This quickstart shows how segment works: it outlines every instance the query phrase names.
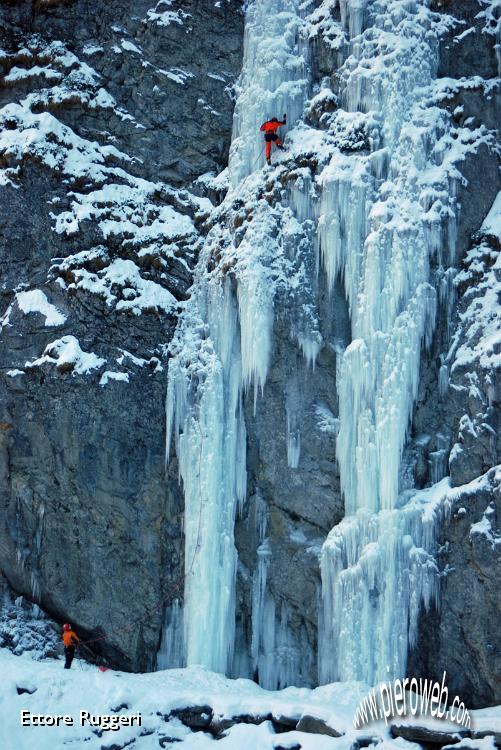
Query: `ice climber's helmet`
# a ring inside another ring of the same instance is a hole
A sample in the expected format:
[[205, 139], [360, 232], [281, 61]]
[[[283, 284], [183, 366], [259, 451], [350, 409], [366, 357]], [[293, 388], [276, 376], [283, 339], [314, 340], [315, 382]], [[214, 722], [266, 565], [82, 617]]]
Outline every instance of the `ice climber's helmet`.
[[63, 628], [63, 630], [67, 631], [71, 630], [71, 625], [68, 623], [64, 623]]

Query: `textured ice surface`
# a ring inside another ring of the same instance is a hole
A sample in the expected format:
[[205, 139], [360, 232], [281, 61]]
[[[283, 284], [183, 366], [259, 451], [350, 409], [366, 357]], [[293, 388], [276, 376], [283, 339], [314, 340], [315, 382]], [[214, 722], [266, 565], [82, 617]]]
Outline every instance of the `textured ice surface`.
[[[438, 303], [451, 308], [458, 183], [462, 178], [457, 164], [491, 137], [484, 128], [457, 127], [439, 102], [461, 87], [479, 84], [471, 79], [436, 81], [438, 41], [451, 19], [431, 12], [427, 2], [341, 0], [339, 22], [331, 1], [314, 8], [288, 0], [256, 0], [247, 6], [244, 65], [239, 85], [229, 166], [229, 193], [215, 213], [197, 269], [193, 293], [172, 347], [167, 404], [168, 447], [173, 436], [185, 495], [185, 592], [183, 626], [186, 662], [229, 672], [232, 663], [259, 671], [259, 679], [269, 687], [302, 680], [297, 652], [303, 647], [292, 639], [287, 608], [274, 600], [268, 585], [267, 567], [273, 551], [266, 537], [258, 534], [257, 567], [252, 574], [252, 634], [249, 654], [235, 654], [235, 576], [234, 519], [246, 495], [245, 434], [241, 398], [250, 389], [255, 400], [266, 397], [265, 386], [272, 354], [275, 321], [289, 327], [290, 341], [313, 368], [323, 345], [335, 352], [339, 415], [317, 411], [318, 431], [337, 435], [337, 453], [347, 517], [328, 535], [321, 553], [322, 595], [319, 629], [319, 679], [360, 679], [371, 683], [404, 673], [408, 649], [415, 637], [418, 611], [437, 597], [436, 567], [432, 556], [440, 502], [448, 488], [440, 481], [447, 467], [441, 446], [431, 458], [434, 491], [399, 494], [400, 465], [418, 386], [421, 351], [431, 342]], [[327, 80], [312, 91], [306, 41], [320, 34], [337, 53], [339, 90], [334, 95]], [[301, 399], [290, 380], [285, 395], [287, 461], [291, 471], [301, 470]], [[287, 153], [273, 152], [273, 167], [262, 169], [260, 122], [287, 112]], [[319, 273], [324, 274], [330, 293], [342, 283], [350, 316], [351, 336], [337, 335], [336, 305], [324, 305], [320, 322]], [[169, 611], [163, 653], [169, 652], [169, 630], [179, 640], [179, 618]], [[448, 387], [449, 363], [444, 361], [440, 384], [442, 396]], [[331, 340], [323, 341], [322, 330], [334, 331]]]
[[[234, 525], [238, 504], [244, 501], [246, 490], [246, 436], [242, 410], [242, 392], [253, 387], [255, 400], [264, 387], [269, 365], [274, 314], [274, 292], [277, 280], [274, 268], [284, 252], [277, 237], [277, 215], [267, 202], [263, 201], [255, 204], [253, 219], [234, 256], [228, 249], [228, 264], [233, 265], [237, 280], [236, 291], [222, 273], [206, 274], [209, 259], [233, 242], [224, 228], [216, 226], [209, 234], [201, 256], [190, 303], [172, 346], [167, 399], [167, 451], [174, 436], [185, 499], [185, 544], [184, 639], [186, 664], [199, 664], [226, 673], [232, 664], [235, 630], [235, 580], [237, 556], [234, 541]], [[304, 61], [299, 53], [297, 35], [299, 1], [258, 0], [247, 9], [245, 57], [235, 115], [235, 128], [230, 157], [230, 180], [234, 186], [259, 166], [253, 163], [263, 145], [255, 146], [265, 106], [280, 113], [287, 109], [292, 122], [299, 117], [305, 96]], [[162, 653], [169, 652], [168, 641], [179, 637], [171, 611]], [[255, 184], [251, 180], [246, 192], [251, 196]], [[255, 186], [262, 182], [258, 175]]]
[[[341, 273], [350, 309], [352, 341], [343, 354], [339, 372], [339, 425], [337, 452], [347, 517], [328, 535], [321, 557], [323, 604], [321, 619], [319, 659], [321, 680], [362, 679], [372, 682], [404, 673], [409, 643], [413, 642], [421, 599], [427, 607], [436, 593], [435, 565], [430, 555], [433, 547], [433, 522], [422, 523], [420, 505], [399, 503], [399, 467], [418, 384], [421, 348], [430, 341], [435, 319], [436, 293], [430, 282], [430, 258], [445, 244], [444, 263], [451, 262], [454, 233], [454, 179], [446, 168], [439, 170], [444, 158], [434, 150], [448, 125], [441, 113], [426, 106], [436, 67], [438, 30], [424, 3], [405, 4], [386, 0], [365, 8], [348, 0], [343, 5], [352, 51], [339, 73], [342, 83], [341, 98], [347, 111], [371, 112], [379, 125], [370, 156], [334, 158], [324, 172], [319, 226], [322, 257], [330, 283]], [[433, 183], [433, 199], [428, 194]]]
[[[243, 67], [238, 89], [239, 93], [235, 108], [232, 144], [230, 151], [229, 172], [232, 186], [236, 187], [240, 181], [264, 163], [264, 142], [256, 136], [262, 123], [274, 116], [281, 120], [283, 114], [287, 113], [287, 128], [293, 127], [301, 116], [308, 87], [308, 77], [306, 63], [307, 47], [298, 36], [302, 25], [299, 0], [255, 0], [249, 4], [246, 12]], [[279, 132], [283, 136], [287, 129], [282, 127]]]

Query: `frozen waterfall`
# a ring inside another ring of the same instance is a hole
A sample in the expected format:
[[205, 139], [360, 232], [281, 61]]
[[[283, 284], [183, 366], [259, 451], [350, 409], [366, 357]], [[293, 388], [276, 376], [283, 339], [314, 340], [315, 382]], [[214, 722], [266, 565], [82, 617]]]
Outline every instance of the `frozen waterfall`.
[[453, 254], [455, 203], [454, 180], [443, 165], [439, 142], [445, 128], [445, 114], [424, 105], [435, 75], [438, 43], [434, 19], [424, 2], [403, 3], [381, 0], [362, 9], [360, 2], [343, 2], [345, 21], [351, 37], [351, 53], [340, 71], [342, 102], [347, 111], [367, 113], [378, 126], [369, 157], [334, 158], [321, 177], [323, 187], [319, 226], [321, 253], [329, 281], [341, 274], [350, 308], [352, 341], [344, 353], [339, 369], [339, 432], [336, 446], [347, 517], [329, 533], [321, 555], [323, 606], [321, 614], [319, 660], [321, 681], [358, 679], [369, 683], [404, 675], [408, 649], [415, 637], [420, 602], [427, 607], [437, 595], [436, 569], [432, 558], [434, 517], [425, 517], [418, 501], [406, 502], [399, 494], [399, 468], [417, 391], [421, 350], [430, 342], [435, 321], [436, 293], [430, 282], [430, 259], [441, 250], [447, 263]]
[[[421, 351], [431, 342], [437, 305], [431, 261], [443, 271], [453, 258], [459, 140], [451, 147], [449, 113], [432, 104], [438, 42], [445, 21], [429, 10], [427, 0], [333, 0], [318, 7], [299, 0], [255, 0], [247, 4], [243, 71], [239, 82], [229, 166], [231, 187], [203, 244], [190, 299], [172, 343], [167, 400], [167, 455], [174, 440], [185, 501], [185, 584], [183, 609], [176, 600], [167, 613], [162, 650], [168, 663], [183, 642], [184, 662], [228, 673], [236, 662], [271, 688], [301, 680], [301, 651], [291, 634], [287, 602], [275, 602], [268, 585], [273, 550], [267, 537], [265, 500], [260, 500], [257, 560], [251, 583], [252, 634], [245, 654], [234, 655], [235, 644], [245, 640], [240, 631], [235, 637], [235, 583], [237, 563], [233, 526], [247, 495], [245, 397], [252, 388], [254, 405], [264, 390], [272, 354], [274, 321], [278, 314], [289, 326], [291, 347], [297, 347], [312, 367], [323, 345], [335, 352], [339, 418], [332, 415], [346, 516], [326, 538], [320, 557], [322, 588], [319, 622], [319, 681], [358, 679], [369, 683], [404, 674], [408, 650], [415, 638], [420, 605], [428, 606], [437, 596], [436, 568], [432, 554], [435, 540], [437, 497], [433, 492], [399, 493], [400, 464], [417, 392]], [[326, 11], [338, 46], [337, 95], [329, 94], [329, 78], [318, 85], [317, 96], [332, 95], [337, 103], [329, 126], [316, 130], [303, 116], [313, 89], [309, 76], [308, 37], [318, 18], [317, 10]], [[273, 172], [263, 171], [259, 126], [266, 117], [288, 113], [289, 151]], [[335, 331], [335, 305], [319, 301], [319, 269], [330, 291], [342, 281], [350, 318], [352, 342], [324, 341], [319, 331]], [[290, 471], [300, 470], [302, 395], [290, 385], [285, 395], [287, 460]], [[437, 454], [434, 477], [440, 479], [444, 469]], [[274, 197], [262, 197], [276, 178]]]
[[[167, 403], [167, 445], [174, 435], [185, 500], [184, 527], [185, 540], [184, 643], [187, 664], [201, 664], [215, 671], [225, 672], [232, 655], [234, 632], [234, 600], [236, 553], [233, 538], [233, 529], [237, 504], [245, 495], [245, 427], [241, 413], [240, 354], [236, 303], [228, 285], [216, 285], [208, 288], [199, 286], [192, 301], [194, 317], [200, 309], [207, 313], [207, 320], [187, 319], [178, 334], [179, 353], [170, 361]], [[170, 638], [176, 638], [175, 628], [171, 629]]]
[[233, 134], [229, 162], [231, 184], [234, 188], [247, 176], [265, 163], [263, 141], [256, 136], [262, 123], [274, 116], [280, 118], [287, 113], [287, 127], [292, 128], [302, 115], [308, 85], [306, 59], [307, 47], [301, 36], [301, 20], [298, 14], [302, 3], [298, 0], [253, 0], [248, 6], [246, 13], [243, 64], [234, 116]]
[[[184, 529], [185, 537], [184, 644], [185, 664], [200, 664], [215, 671], [228, 672], [232, 662], [235, 634], [235, 581], [237, 557], [234, 542], [234, 524], [238, 506], [246, 496], [246, 436], [242, 410], [242, 394], [252, 385], [255, 399], [264, 386], [269, 363], [273, 320], [273, 261], [281, 255], [273, 211], [266, 203], [255, 207], [254, 219], [237, 251], [230, 232], [216, 225], [208, 236], [198, 264], [192, 296], [171, 347], [167, 401], [167, 456], [174, 437], [185, 501]], [[306, 93], [305, 64], [300, 47], [298, 0], [257, 0], [249, 4], [246, 15], [244, 62], [234, 120], [234, 134], [230, 157], [230, 176], [234, 187], [258, 168], [262, 146], [258, 128], [267, 115], [288, 113], [288, 120], [292, 125], [302, 112]], [[224, 247], [237, 279], [236, 291], [229, 278], [220, 272], [208, 273], [209, 261]], [[179, 613], [173, 609], [167, 612], [162, 654], [172, 653], [170, 643], [179, 641]], [[241, 195], [230, 191], [227, 203]], [[253, 191], [252, 176], [247, 191]]]

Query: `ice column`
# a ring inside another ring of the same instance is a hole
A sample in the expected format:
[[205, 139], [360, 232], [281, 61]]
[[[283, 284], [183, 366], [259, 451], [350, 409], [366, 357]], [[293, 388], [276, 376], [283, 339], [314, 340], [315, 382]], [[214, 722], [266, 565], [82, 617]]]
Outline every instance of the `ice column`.
[[[167, 400], [167, 442], [174, 436], [184, 492], [185, 504], [184, 526], [185, 540], [184, 640], [187, 664], [200, 664], [219, 672], [225, 672], [232, 658], [234, 634], [234, 610], [236, 555], [233, 533], [237, 503], [244, 500], [246, 482], [245, 465], [245, 427], [242, 414], [241, 393], [241, 362], [237, 307], [230, 286], [226, 284], [200, 285], [194, 294], [192, 318], [184, 319], [173, 346], [178, 351], [170, 363]], [[172, 639], [178, 639], [177, 631], [180, 613], [172, 613], [173, 625], [167, 635]], [[206, 322], [197, 316], [206, 312]]]
[[[159, 663], [169, 659], [182, 625], [186, 664], [201, 664], [215, 671], [229, 672], [235, 640], [235, 580], [237, 556], [234, 541], [234, 523], [239, 504], [246, 495], [246, 437], [242, 406], [242, 393], [253, 385], [255, 400], [265, 384], [270, 359], [275, 290], [272, 269], [281, 252], [277, 223], [279, 216], [264, 200], [252, 208], [254, 217], [237, 249], [230, 227], [217, 225], [208, 235], [197, 266], [192, 294], [171, 347], [167, 400], [167, 453], [173, 437], [184, 491], [185, 575], [184, 612], [171, 608], [168, 614]], [[304, 57], [301, 52], [299, 0], [253, 0], [246, 9], [245, 53], [236, 106], [230, 160], [231, 185], [226, 207], [246, 195], [255, 205], [252, 172], [262, 165], [261, 154], [263, 143], [258, 129], [265, 118], [286, 112], [292, 125], [302, 112], [307, 86]], [[209, 260], [221, 257], [221, 247], [226, 251], [225, 265], [232, 267], [231, 277], [220, 269], [209, 273]]]
[[258, 675], [260, 685], [266, 689], [273, 690], [293, 684], [301, 675], [301, 659], [308, 647], [307, 643], [298, 644], [292, 634], [290, 626], [290, 612], [285, 601], [278, 608], [271, 593], [267, 588], [267, 574], [272, 555], [270, 541], [267, 537], [267, 506], [258, 492], [255, 497], [257, 529], [258, 535], [257, 564], [253, 575], [252, 594], [252, 628], [251, 657], [253, 674]]
[[[234, 188], [248, 175], [264, 164], [264, 139], [259, 137], [259, 128], [265, 120], [275, 116], [281, 119], [283, 114], [287, 113], [287, 127], [292, 127], [302, 114], [308, 83], [306, 71], [306, 47], [301, 40], [301, 20], [299, 14], [300, 0], [255, 0], [249, 4], [246, 14], [243, 66], [234, 116], [233, 134], [229, 162], [231, 184]], [[282, 127], [280, 134], [286, 133], [286, 128]]]
[[[435, 567], [430, 552], [433, 541], [433, 518], [423, 521], [420, 504], [399, 499], [399, 473], [401, 457], [417, 391], [421, 348], [430, 341], [435, 319], [436, 295], [430, 284], [430, 258], [443, 238], [438, 217], [449, 216], [454, 206], [452, 186], [439, 170], [440, 158], [432, 153], [444, 120], [433, 108], [425, 109], [423, 95], [435, 76], [437, 39], [426, 1], [405, 3], [383, 0], [370, 4], [354, 0], [342, 0], [343, 21], [352, 36], [351, 53], [340, 72], [341, 100], [348, 111], [369, 113], [381, 123], [380, 164], [386, 163], [385, 174], [377, 174], [377, 152], [367, 156], [336, 156], [321, 176], [323, 190], [319, 226], [321, 255], [330, 283], [342, 276], [350, 309], [353, 340], [345, 351], [339, 369], [339, 428], [337, 452], [347, 517], [331, 531], [323, 547], [321, 561], [323, 604], [320, 626], [320, 681], [357, 679], [370, 683], [404, 674], [409, 643], [414, 639], [420, 601], [428, 606], [436, 594]], [[424, 193], [424, 178], [433, 167], [446, 201], [429, 212]]]

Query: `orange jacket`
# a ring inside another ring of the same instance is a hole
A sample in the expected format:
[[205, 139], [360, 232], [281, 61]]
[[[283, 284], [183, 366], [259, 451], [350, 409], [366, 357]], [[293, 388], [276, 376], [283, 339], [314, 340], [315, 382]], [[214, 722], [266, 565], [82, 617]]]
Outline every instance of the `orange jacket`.
[[262, 132], [269, 133], [275, 133], [278, 128], [279, 127], [286, 124], [286, 121], [270, 121], [265, 122], [260, 129]]
[[81, 641], [73, 630], [65, 630], [62, 634], [63, 643], [65, 648], [76, 645]]

